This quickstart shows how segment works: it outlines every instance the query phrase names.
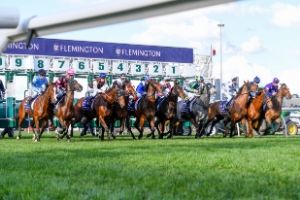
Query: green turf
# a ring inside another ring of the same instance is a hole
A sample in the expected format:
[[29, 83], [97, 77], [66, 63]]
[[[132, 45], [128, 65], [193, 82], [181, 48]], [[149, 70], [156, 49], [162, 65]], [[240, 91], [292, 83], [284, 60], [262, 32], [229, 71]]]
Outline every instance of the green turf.
[[215, 137], [196, 140], [191, 137], [176, 138], [172, 140], [158, 140], [145, 139], [133, 142], [129, 137], [122, 137], [112, 141], [100, 141], [96, 138], [88, 137], [80, 138], [76, 136], [70, 144], [65, 141], [58, 142], [51, 134], [42, 138], [40, 143], [33, 143], [29, 136], [19, 141], [14, 139], [0, 139], [0, 199], [116, 199], [300, 199], [300, 137], [269, 136], [251, 139], [241, 138], [225, 138]]

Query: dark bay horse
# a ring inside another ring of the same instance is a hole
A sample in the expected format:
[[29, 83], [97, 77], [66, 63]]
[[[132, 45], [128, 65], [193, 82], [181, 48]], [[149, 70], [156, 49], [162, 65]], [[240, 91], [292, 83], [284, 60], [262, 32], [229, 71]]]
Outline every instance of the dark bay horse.
[[[183, 89], [176, 80], [175, 82], [174, 80], [174, 85], [168, 95], [162, 99], [157, 108], [155, 126], [159, 134], [159, 138], [162, 139], [164, 135], [165, 124], [168, 120], [170, 123], [170, 127], [169, 132], [165, 135], [169, 134], [167, 138], [172, 138], [173, 134], [173, 128], [175, 124], [176, 120], [177, 106], [178, 97], [185, 99], [186, 95]], [[161, 130], [160, 131], [159, 125], [161, 126]]]
[[182, 113], [182, 109], [184, 102], [185, 101], [179, 101], [177, 105], [177, 118], [176, 129], [181, 126], [184, 121], [189, 121], [193, 124], [196, 129], [196, 133], [195, 137], [197, 138], [201, 136], [200, 132], [205, 121], [207, 114], [209, 105], [211, 93], [211, 89], [212, 85], [209, 83], [205, 84], [205, 85], [201, 95], [196, 95], [190, 100], [189, 110], [191, 110], [187, 113]]
[[[155, 137], [154, 133], [155, 131], [155, 117], [156, 107], [155, 103], [156, 101], [156, 97], [155, 97], [157, 92], [162, 92], [162, 88], [160, 84], [154, 80], [150, 79], [147, 84], [146, 89], [147, 90], [146, 94], [141, 97], [138, 101], [136, 107], [135, 113], [136, 119], [135, 126], [139, 132], [140, 133], [138, 137], [140, 140], [143, 136], [144, 128], [144, 126], [146, 119], [149, 123], [150, 128], [151, 132], [148, 136], [152, 136], [153, 140]], [[133, 138], [134, 139], [136, 138], [135, 137], [131, 130], [130, 126], [127, 127], [131, 134]], [[127, 116], [127, 125], [129, 124], [130, 116]]]
[[[216, 123], [223, 119], [225, 127], [227, 123], [231, 122], [230, 131], [230, 137], [234, 136], [233, 135], [234, 126], [240, 121], [247, 116], [248, 105], [250, 93], [255, 93], [257, 90], [258, 85], [250, 83], [249, 81], [245, 81], [241, 88], [239, 90], [236, 96], [233, 98], [232, 103], [229, 107], [229, 109], [223, 109], [227, 102], [221, 101], [215, 102], [211, 104], [210, 105], [208, 109], [207, 121], [206, 122], [203, 127], [201, 135], [203, 135], [204, 132], [207, 128], [210, 123], [211, 123], [211, 125], [207, 134], [208, 135], [212, 134], [211, 133], [212, 129]], [[227, 135], [226, 130], [224, 136], [226, 136]]]
[[54, 114], [53, 105], [56, 101], [56, 87], [54, 83], [51, 83], [47, 88], [43, 94], [37, 97], [33, 104], [33, 119], [35, 127], [34, 132], [34, 136], [33, 140], [36, 142], [40, 141], [40, 138], [43, 132], [47, 126], [48, 124], [48, 120], [51, 120]]
[[70, 140], [70, 135], [66, 133], [70, 132], [68, 131], [74, 117], [74, 108], [73, 104], [74, 98], [74, 91], [81, 92], [83, 88], [81, 84], [79, 84], [76, 80], [72, 79], [68, 81], [67, 88], [66, 96], [65, 96], [63, 101], [58, 103], [56, 110], [56, 115], [63, 129], [62, 131], [62, 135], [58, 134], [57, 137], [58, 139], [62, 139], [63, 137], [67, 135], [67, 138], [69, 142]]
[[281, 85], [277, 94], [271, 98], [272, 103], [272, 107], [267, 109], [264, 115], [266, 122], [266, 126], [269, 127], [270, 127], [271, 123], [275, 121], [275, 122], [279, 123], [280, 121], [280, 116], [282, 109], [282, 105], [283, 99], [284, 97], [290, 99], [292, 96], [288, 87], [285, 83], [281, 84]]
[[108, 121], [111, 132], [111, 135], [114, 137], [113, 133], [115, 121], [118, 120], [120, 120], [120, 130], [119, 134], [122, 134], [124, 130], [124, 123], [128, 114], [128, 107], [127, 107], [129, 103], [129, 96], [131, 96], [134, 98], [132, 99], [137, 99], [137, 94], [134, 88], [134, 87], [129, 80], [125, 80], [122, 86], [121, 86], [122, 88], [125, 92], [125, 107], [121, 108], [120, 104], [117, 102], [116, 101], [113, 105], [113, 109], [112, 114]]

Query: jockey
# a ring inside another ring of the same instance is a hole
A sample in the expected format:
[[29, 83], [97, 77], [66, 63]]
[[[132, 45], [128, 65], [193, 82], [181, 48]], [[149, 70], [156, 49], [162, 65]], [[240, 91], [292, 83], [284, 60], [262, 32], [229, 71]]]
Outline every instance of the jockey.
[[88, 94], [89, 94], [86, 98], [89, 107], [94, 98], [95, 98], [97, 94], [102, 93], [103, 93], [109, 88], [106, 82], [106, 73], [100, 73], [98, 77], [96, 77], [92, 84], [89, 84]]
[[75, 74], [75, 70], [73, 68], [69, 68], [66, 72], [66, 75], [64, 75], [58, 78], [55, 83], [57, 90], [57, 100], [56, 104], [57, 103], [65, 96], [67, 88], [68, 81], [72, 79], [74, 79]]
[[250, 96], [253, 97], [255, 97], [257, 92], [259, 88], [260, 78], [257, 76], [255, 76], [253, 80], [253, 81], [250, 82], [251, 85], [254, 84], [258, 87], [257, 88], [256, 92], [250, 92]]
[[266, 101], [268, 108], [272, 108], [273, 105], [272, 104], [271, 98], [277, 94], [278, 90], [279, 79], [275, 77], [272, 82], [266, 85], [265, 85], [264, 89], [266, 94], [266, 99], [267, 97]]
[[149, 81], [149, 76], [145, 75], [147, 76], [142, 77], [139, 84], [138, 85], [136, 89], [137, 94], [138, 98], [141, 98], [145, 93], [146, 95], [146, 86], [148, 79]]
[[[204, 94], [205, 84], [205, 82], [203, 76], [199, 76], [201, 77], [196, 77], [196, 81], [194, 81], [186, 85], [184, 88], [187, 92], [193, 93], [198, 96]], [[190, 102], [191, 102], [195, 99], [195, 95], [194, 97], [185, 99], [181, 110], [182, 110], [183, 113], [189, 113], [190, 108]]]
[[185, 86], [184, 89], [188, 92], [193, 93], [197, 95], [202, 95], [204, 91], [205, 84], [204, 79], [201, 75], [198, 79], [198, 77], [196, 77], [196, 81], [194, 81]]
[[0, 99], [4, 99], [5, 95], [5, 88], [3, 83], [1, 79], [0, 80]]
[[232, 97], [236, 95], [239, 89], [238, 77], [234, 77], [232, 80], [231, 84], [228, 86], [228, 90], [231, 96]]
[[165, 77], [160, 83], [160, 84], [162, 87], [162, 94], [159, 94], [159, 96], [167, 96], [170, 91], [171, 91], [172, 87], [170, 83], [170, 79], [169, 77]]
[[30, 108], [30, 105], [32, 101], [38, 97], [38, 95], [42, 94], [46, 89], [48, 85], [48, 79], [46, 77], [46, 71], [44, 69], [40, 69], [38, 72], [38, 76], [35, 76], [32, 81], [31, 84], [32, 95], [28, 97], [26, 103], [27, 103], [27, 107]]
[[118, 86], [120, 86], [121, 89], [124, 84], [124, 82], [126, 79], [126, 75], [127, 74], [123, 73], [118, 77], [120, 78], [116, 79], [116, 84], [117, 82]]

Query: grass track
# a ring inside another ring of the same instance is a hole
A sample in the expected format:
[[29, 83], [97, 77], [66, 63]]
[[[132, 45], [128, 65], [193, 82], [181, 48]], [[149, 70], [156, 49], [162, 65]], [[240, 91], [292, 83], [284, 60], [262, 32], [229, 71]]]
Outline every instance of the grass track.
[[300, 199], [300, 137], [269, 136], [251, 139], [239, 138], [232, 139], [216, 137], [197, 140], [191, 137], [177, 138], [170, 140], [156, 140], [146, 139], [139, 141], [133, 141], [128, 137], [121, 137], [116, 140], [102, 142], [93, 137], [76, 138], [70, 143], [63, 141], [57, 142], [53, 136], [46, 135], [42, 138], [40, 143], [33, 143], [29, 136], [19, 141], [12, 139], [0, 139], [0, 199]]

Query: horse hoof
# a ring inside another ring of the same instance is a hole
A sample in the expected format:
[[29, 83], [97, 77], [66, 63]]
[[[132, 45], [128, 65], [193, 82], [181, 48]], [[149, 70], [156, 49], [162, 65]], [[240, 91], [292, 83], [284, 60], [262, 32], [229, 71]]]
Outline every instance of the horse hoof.
[[17, 135], [16, 139], [19, 140], [22, 138], [18, 136]]

